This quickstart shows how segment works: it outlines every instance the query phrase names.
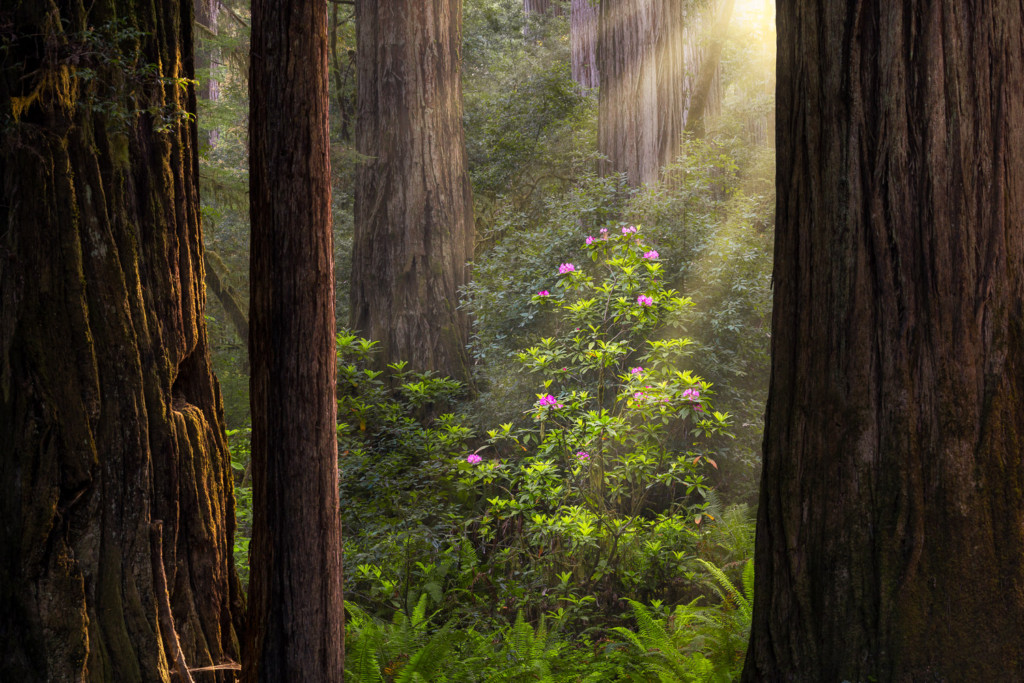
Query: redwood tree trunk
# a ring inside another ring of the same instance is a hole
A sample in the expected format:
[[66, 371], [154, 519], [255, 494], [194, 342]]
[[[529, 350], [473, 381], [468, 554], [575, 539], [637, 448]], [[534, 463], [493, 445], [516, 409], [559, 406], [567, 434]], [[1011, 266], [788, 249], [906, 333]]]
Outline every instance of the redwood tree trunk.
[[524, 11], [527, 15], [532, 14], [547, 14], [557, 16], [563, 14], [560, 0], [523, 0]]
[[246, 635], [243, 681], [309, 681], [329, 683], [343, 680], [344, 624], [337, 460], [335, 386], [335, 334], [327, 73], [327, 5], [321, 0], [255, 0], [252, 9], [252, 43], [250, 75], [250, 200], [251, 216], [250, 337], [253, 503], [249, 621]]
[[804, 1], [778, 4], [778, 179], [772, 369], [757, 536], [754, 619], [744, 681], [999, 681], [1024, 680], [1024, 451], [1024, 18], [1020, 1], [863, 3]]
[[355, 219], [350, 318], [355, 329], [381, 343], [383, 362], [407, 360], [415, 370], [432, 370], [463, 380], [470, 378], [466, 351], [468, 319], [458, 308], [459, 290], [469, 279], [468, 261], [473, 257], [474, 232], [471, 187], [467, 171], [460, 76], [461, 0], [426, 0], [414, 4], [397, 0], [356, 0], [358, 84], [357, 150], [367, 157], [356, 172]]
[[[703, 114], [716, 103], [721, 48], [734, 0], [711, 3], [711, 9], [702, 13], [687, 7], [685, 0], [602, 0], [600, 7], [597, 61], [601, 82], [599, 101], [598, 149], [606, 158], [598, 168], [602, 174], [624, 172], [631, 187], [658, 182], [660, 169], [678, 156], [684, 130], [703, 130]], [[709, 23], [708, 16], [718, 16], [709, 49], [700, 47], [701, 33]]]
[[599, 12], [597, 0], [571, 0], [570, 14], [571, 72], [574, 81], [584, 88], [596, 88], [599, 84], [599, 73], [597, 63], [597, 45]]
[[5, 52], [0, 81], [0, 411], [0, 681], [167, 681], [179, 638], [186, 665], [199, 668], [238, 659], [236, 632], [241, 616], [241, 598], [232, 558], [234, 521], [232, 483], [218, 386], [211, 372], [206, 334], [203, 253], [197, 194], [196, 126], [184, 114], [195, 111], [194, 89], [173, 79], [192, 77], [192, 0], [170, 0], [159, 4], [104, 0], [26, 0], [4, 4]]
[[602, 0], [600, 7], [598, 44], [598, 68], [602, 78], [599, 96], [598, 148], [606, 158], [600, 164], [601, 175], [624, 172], [630, 186], [635, 187], [657, 181], [659, 169], [658, 71], [655, 57], [657, 8], [663, 0]]

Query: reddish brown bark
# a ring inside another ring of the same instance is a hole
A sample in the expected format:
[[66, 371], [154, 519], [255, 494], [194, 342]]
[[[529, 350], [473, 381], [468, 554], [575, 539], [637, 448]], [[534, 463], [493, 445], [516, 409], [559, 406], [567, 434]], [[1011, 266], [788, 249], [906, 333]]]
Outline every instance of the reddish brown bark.
[[344, 625], [336, 434], [333, 261], [328, 120], [327, 47], [327, 5], [320, 0], [254, 0], [252, 11], [252, 46], [250, 74], [250, 194], [251, 220], [250, 335], [253, 507], [249, 619], [245, 642], [243, 681], [314, 681], [325, 683], [343, 681]]
[[772, 368], [757, 535], [754, 619], [744, 681], [1024, 681], [1024, 562], [1024, 130], [1024, 10], [1017, 0], [958, 3], [806, 2], [778, 4], [778, 187]]
[[[233, 496], [218, 386], [211, 372], [204, 315], [203, 249], [198, 210], [195, 124], [183, 115], [196, 111], [193, 87], [174, 80], [192, 77], [191, 0], [170, 0], [159, 5], [101, 0], [39, 0], [5, 4], [1, 20], [7, 41], [0, 79], [0, 411], [0, 629], [0, 681], [167, 681], [177, 647], [189, 667], [216, 665], [238, 658], [236, 631], [241, 615], [241, 598], [232, 560]], [[157, 617], [162, 602], [168, 602], [177, 635]], [[151, 527], [161, 521], [163, 530], [158, 549], [151, 546]], [[120, 40], [112, 32], [130, 30], [136, 38]], [[167, 587], [157, 588], [156, 576], [165, 576]]]
[[356, 5], [358, 80], [357, 150], [367, 157], [356, 173], [355, 218], [350, 321], [362, 334], [381, 343], [383, 363], [406, 359], [415, 370], [430, 370], [468, 381], [468, 319], [458, 308], [459, 290], [468, 280], [474, 241], [472, 194], [467, 171], [460, 76], [461, 0], [430, 0], [411, 4], [394, 0], [360, 0]]

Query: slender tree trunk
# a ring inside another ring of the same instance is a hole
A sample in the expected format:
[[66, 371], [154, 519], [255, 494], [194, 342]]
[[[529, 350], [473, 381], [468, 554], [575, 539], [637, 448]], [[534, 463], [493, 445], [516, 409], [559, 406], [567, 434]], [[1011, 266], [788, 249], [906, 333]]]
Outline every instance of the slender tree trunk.
[[[220, 0], [194, 0], [194, 19], [199, 28], [199, 38], [206, 38], [196, 40], [196, 64], [198, 69], [206, 70], [204, 76], [198, 80], [197, 95], [200, 100], [215, 101], [220, 100], [220, 83], [216, 77], [217, 63], [220, 57], [219, 51], [212, 43], [212, 39], [217, 38]], [[208, 144], [215, 145], [218, 138], [218, 130], [205, 125], [201, 133]]]
[[176, 655], [191, 667], [218, 665], [238, 659], [236, 632], [241, 616], [241, 597], [232, 559], [234, 522], [232, 484], [218, 385], [211, 372], [207, 344], [202, 244], [197, 195], [196, 126], [185, 115], [195, 111], [195, 89], [174, 79], [192, 77], [192, 0], [169, 0], [159, 4], [104, 0], [31, 0], [4, 4], [5, 56], [0, 72], [0, 349], [0, 643], [0, 681], [168, 681]]
[[572, 0], [570, 12], [571, 72], [573, 80], [583, 88], [596, 88], [599, 84], [599, 73], [597, 63], [597, 44], [599, 11], [597, 0]]
[[975, 3], [805, 1], [778, 4], [778, 180], [772, 370], [757, 537], [754, 619], [744, 681], [1024, 681], [1024, 450], [1024, 11], [1019, 0]]
[[431, 370], [468, 381], [468, 319], [458, 308], [459, 288], [469, 281], [468, 262], [473, 256], [474, 232], [471, 189], [467, 171], [460, 76], [461, 0], [429, 0], [411, 4], [398, 0], [356, 0], [358, 84], [357, 150], [368, 158], [356, 171], [355, 220], [351, 297], [351, 323], [364, 335], [381, 342], [383, 362], [407, 359], [416, 370]]
[[243, 302], [233, 287], [222, 280], [221, 274], [227, 270], [223, 262], [212, 249], [207, 249], [205, 263], [205, 273], [207, 281], [208, 291], [212, 291], [227, 315], [240, 341], [247, 347], [249, 335], [249, 326]]
[[250, 338], [252, 434], [253, 532], [251, 543], [250, 616], [246, 635], [243, 681], [310, 681], [329, 683], [343, 680], [344, 616], [342, 598], [341, 533], [338, 502], [335, 382], [335, 335], [327, 74], [327, 5], [321, 0], [255, 0], [252, 9], [252, 44], [250, 74], [250, 198], [251, 213]]

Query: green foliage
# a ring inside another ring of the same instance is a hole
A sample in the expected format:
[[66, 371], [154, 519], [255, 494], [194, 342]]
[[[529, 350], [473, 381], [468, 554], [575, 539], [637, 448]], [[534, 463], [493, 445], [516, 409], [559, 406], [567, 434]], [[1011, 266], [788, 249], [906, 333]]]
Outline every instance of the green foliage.
[[391, 364], [382, 370], [375, 369], [376, 343], [347, 332], [338, 335], [338, 428], [341, 507], [346, 538], [346, 564], [357, 569], [349, 572], [346, 590], [369, 604], [377, 615], [388, 617], [397, 610], [407, 611], [426, 595], [434, 606], [452, 610], [473, 583], [478, 561], [472, 545], [462, 541], [457, 521], [458, 498], [450, 482], [448, 461], [465, 453], [474, 432], [460, 415], [446, 411], [463, 392], [460, 383], [428, 373], [409, 372], [404, 361]]
[[648, 679], [669, 683], [694, 681], [727, 683], [738, 679], [743, 666], [752, 613], [753, 587], [753, 563], [750, 559], [744, 564], [743, 579], [744, 591], [740, 592], [721, 568], [704, 560], [697, 560], [714, 578], [709, 582], [721, 600], [710, 607], [697, 606], [699, 599], [677, 606], [665, 615], [638, 602], [629, 601], [637, 624], [635, 630], [619, 627], [612, 629], [619, 640], [630, 646], [636, 658], [632, 661]]
[[[725, 433], [728, 415], [711, 410], [710, 384], [682, 368], [690, 341], [672, 336], [671, 329], [692, 302], [664, 285], [664, 265], [635, 227], [621, 227], [618, 235], [604, 229], [584, 245], [594, 267], [562, 264], [554, 295], [545, 289], [533, 296], [533, 304], [554, 309], [555, 332], [518, 355], [524, 368], [541, 378], [543, 391], [527, 413], [531, 422], [518, 428], [512, 421], [488, 432], [487, 444], [458, 462], [459, 482], [476, 506], [466, 530], [483, 542], [488, 563], [515, 588], [500, 593], [508, 606], [571, 611], [575, 617], [588, 618], [595, 608], [615, 609], [613, 595], [645, 596], [692, 568], [693, 551], [705, 532], [699, 527], [707, 485], [702, 467], [718, 465], [699, 445], [699, 437]], [[549, 594], [542, 586], [558, 586]]]
[[236, 570], [243, 585], [247, 585], [249, 577], [249, 547], [252, 531], [252, 490], [250, 473], [251, 455], [251, 430], [227, 430], [229, 442], [230, 459], [234, 480], [235, 508], [236, 523], [233, 552]]

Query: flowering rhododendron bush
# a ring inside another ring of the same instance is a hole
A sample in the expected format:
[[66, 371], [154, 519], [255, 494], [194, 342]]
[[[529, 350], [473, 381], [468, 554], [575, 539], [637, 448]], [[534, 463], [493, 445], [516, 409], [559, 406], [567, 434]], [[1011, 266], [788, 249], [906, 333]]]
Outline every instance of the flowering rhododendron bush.
[[536, 305], [554, 308], [557, 332], [518, 354], [524, 369], [539, 376], [541, 391], [526, 412], [530, 418], [525, 427], [507, 423], [489, 432], [485, 445], [453, 460], [467, 500], [474, 501], [476, 514], [466, 521], [467, 533], [476, 537], [498, 573], [540, 586], [556, 587], [546, 606], [563, 609], [591, 602], [606, 609], [621, 596], [645, 598], [666, 594], [666, 584], [692, 573], [702, 522], [706, 518], [707, 468], [718, 467], [712, 455], [701, 449], [701, 437], [725, 433], [729, 415], [711, 409], [712, 387], [686, 368], [688, 339], [677, 336], [682, 311], [693, 303], [665, 285], [659, 256], [636, 226], [624, 226], [615, 233], [606, 228], [584, 240], [592, 265], [561, 263], [555, 293], [543, 289], [532, 296]]
[[522, 373], [536, 382], [536, 393], [519, 407], [521, 418], [481, 431], [461, 400], [464, 389], [451, 380], [409, 370], [404, 363], [376, 364], [376, 343], [348, 334], [338, 335], [338, 388], [341, 510], [346, 531], [347, 599], [369, 614], [389, 620], [429, 608], [432, 619], [490, 631], [523, 615], [532, 621], [546, 615], [565, 632], [578, 634], [592, 627], [608, 628], [626, 623], [639, 600], [667, 620], [670, 606], [694, 606], [694, 598], [710, 595], [705, 560], [739, 571], [750, 552], [749, 521], [744, 510], [722, 508], [708, 476], [719, 467], [713, 445], [728, 437], [729, 415], [713, 409], [714, 387], [694, 373], [682, 328], [692, 301], [666, 285], [662, 257], [637, 226], [626, 225], [579, 237], [588, 260], [553, 261], [550, 287], [520, 294], [552, 320], [549, 334], [517, 354]]

